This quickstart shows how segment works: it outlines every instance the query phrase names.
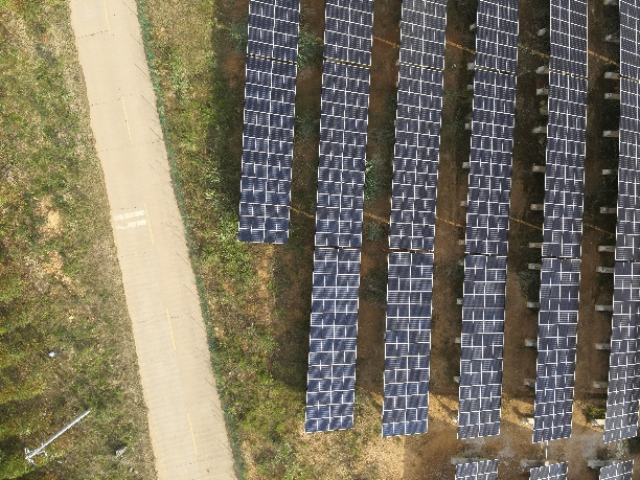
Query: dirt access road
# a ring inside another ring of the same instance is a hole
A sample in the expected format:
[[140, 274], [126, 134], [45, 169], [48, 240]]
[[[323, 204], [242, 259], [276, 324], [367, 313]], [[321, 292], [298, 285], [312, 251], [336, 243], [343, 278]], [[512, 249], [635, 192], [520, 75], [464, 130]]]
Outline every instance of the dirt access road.
[[135, 0], [71, 0], [72, 23], [90, 104], [91, 125], [105, 177], [119, 262], [121, 268], [129, 313], [131, 317], [158, 476], [160, 480], [235, 479], [233, 459], [210, 361], [205, 326], [202, 316], [193, 271], [190, 264], [183, 225], [171, 181], [166, 151], [143, 47]]

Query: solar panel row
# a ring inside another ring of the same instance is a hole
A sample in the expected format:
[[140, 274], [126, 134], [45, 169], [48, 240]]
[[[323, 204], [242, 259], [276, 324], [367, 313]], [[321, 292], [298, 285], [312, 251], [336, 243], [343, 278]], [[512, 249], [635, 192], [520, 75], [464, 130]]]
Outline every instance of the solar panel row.
[[513, 138], [515, 122], [515, 100], [516, 76], [492, 71], [477, 69], [475, 73], [474, 84], [473, 115], [468, 199], [467, 208], [466, 245], [465, 250], [467, 254], [506, 255], [508, 248], [508, 237], [510, 202]]
[[456, 480], [497, 480], [498, 476], [498, 460], [483, 460], [485, 461], [470, 462], [456, 465]]
[[622, 462], [615, 462], [614, 464], [603, 467], [600, 469], [599, 480], [632, 480], [633, 464], [633, 460]]
[[433, 253], [391, 252], [389, 256], [385, 350], [384, 395], [383, 410], [383, 436], [405, 435], [423, 433], [427, 431], [428, 398], [430, 373], [433, 263]]
[[402, 4], [400, 32], [401, 36], [399, 58], [401, 64], [418, 66], [441, 71], [444, 69], [445, 39], [447, 4], [447, 0], [403, 0]]
[[476, 28], [476, 43], [475, 64], [479, 67], [496, 70], [512, 74], [516, 74], [518, 50], [518, 30], [519, 0], [479, 0], [478, 4]]
[[353, 427], [353, 409], [354, 395], [359, 284], [360, 280], [360, 251], [320, 247], [315, 249], [314, 260], [310, 345], [307, 388], [305, 432], [309, 432], [348, 429]]
[[533, 443], [570, 437], [573, 406], [575, 364], [576, 356], [578, 310], [581, 259], [542, 258], [537, 367], [537, 375], [535, 391]]
[[289, 234], [290, 198], [293, 154], [293, 139], [295, 112], [295, 96], [296, 84], [300, 1], [296, 0], [250, 0], [249, 7], [243, 143], [240, 213], [238, 236], [239, 241], [261, 243], [287, 243]]
[[568, 472], [568, 462], [561, 463], [557, 463], [535, 468], [530, 469], [530, 480], [566, 480]]
[[504, 331], [507, 257], [478, 256], [466, 255], [464, 269], [465, 274], [464, 285], [461, 348], [461, 360], [458, 427], [458, 438], [463, 439], [497, 435], [500, 431], [500, 412], [501, 404]]
[[638, 409], [640, 397], [640, 360], [638, 350], [639, 345], [638, 336], [638, 318], [640, 314], [640, 263], [624, 262], [616, 262], [614, 280], [614, 289], [610, 362], [608, 390], [604, 435], [604, 442], [618, 441], [635, 437], [638, 429]]
[[587, 41], [587, 17], [588, 13], [587, 0], [551, 0], [550, 37], [551, 44], [550, 69], [554, 71], [586, 78], [588, 54]]
[[640, 80], [640, 6], [636, 0], [618, 0], [620, 15], [620, 72], [622, 76], [637, 80]]
[[586, 123], [587, 80], [576, 77], [550, 72], [549, 105], [549, 118], [547, 138], [543, 242], [542, 257], [580, 258], [583, 226], [583, 192], [585, 153]]
[[371, 61], [373, 14], [373, 0], [327, 0], [325, 13], [324, 58], [338, 61], [369, 66]]

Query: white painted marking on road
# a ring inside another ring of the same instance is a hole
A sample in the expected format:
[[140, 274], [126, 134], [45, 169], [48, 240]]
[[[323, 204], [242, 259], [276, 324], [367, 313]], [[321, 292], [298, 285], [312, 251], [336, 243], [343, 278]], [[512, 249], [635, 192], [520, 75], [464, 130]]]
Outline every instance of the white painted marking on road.
[[116, 229], [120, 230], [124, 230], [141, 226], [143, 226], [147, 225], [147, 221], [144, 219], [133, 222], [129, 222], [125, 225], [116, 225]]
[[195, 438], [189, 413], [187, 413], [187, 416], [193, 445], [195, 454], [197, 455], [198, 454], [196, 444]]
[[136, 211], [123, 214], [115, 215], [114, 217], [114, 221], [120, 221], [133, 218], [146, 216], [145, 215], [145, 211], [143, 210], [140, 210]]
[[127, 112], [124, 100], [124, 97], [121, 97], [121, 101], [124, 114], [125, 122], [125, 123], [127, 127], [129, 138], [132, 139], [132, 136], [129, 123]]
[[106, 0], [103, 0], [103, 5], [104, 13], [107, 25], [107, 28], [110, 35], [111, 33], [111, 31], [109, 18], [107, 9]]
[[170, 332], [172, 342], [174, 351], [176, 351], [176, 344], [173, 330], [172, 328], [171, 317], [170, 317], [168, 309], [166, 309], [166, 314]]
[[154, 236], [149, 217], [148, 212], [147, 205], [145, 202], [144, 207], [144, 209], [145, 215], [148, 221], [148, 223], [147, 223], [152, 245], [156, 245], [155, 244]]

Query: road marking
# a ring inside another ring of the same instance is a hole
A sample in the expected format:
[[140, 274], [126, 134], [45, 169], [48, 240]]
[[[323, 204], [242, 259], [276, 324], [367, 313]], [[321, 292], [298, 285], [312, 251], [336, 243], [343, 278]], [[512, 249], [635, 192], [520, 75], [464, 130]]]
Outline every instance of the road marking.
[[141, 217], [145, 216], [145, 211], [143, 210], [139, 210], [137, 211], [136, 211], [124, 214], [115, 215], [114, 217], [114, 221], [120, 221], [129, 219], [137, 217]]
[[129, 222], [125, 225], [118, 225], [117, 224], [116, 229], [120, 230], [124, 230], [141, 226], [147, 225], [147, 222], [144, 218], [143, 220], [139, 220], [134, 222]]
[[187, 413], [187, 415], [190, 431], [193, 445], [195, 454], [197, 455], [198, 454], [196, 444], [195, 438], [189, 413]]
[[169, 314], [168, 309], [166, 309], [166, 314], [170, 332], [172, 343], [174, 351], [176, 351], [176, 344], [174, 334], [172, 327], [171, 318]]
[[121, 101], [125, 119], [125, 123], [127, 127], [129, 138], [132, 139], [132, 136], [129, 123], [127, 112], [124, 100], [124, 97], [121, 97]]
[[107, 25], [108, 31], [111, 35], [111, 31], [109, 18], [107, 9], [106, 0], [103, 0], [103, 5], [104, 13]]
[[148, 221], [147, 223], [150, 236], [152, 245], [155, 245], [155, 243], [153, 231], [151, 226], [150, 219], [148, 213], [147, 205], [145, 202], [144, 207], [144, 209], [145, 215]]

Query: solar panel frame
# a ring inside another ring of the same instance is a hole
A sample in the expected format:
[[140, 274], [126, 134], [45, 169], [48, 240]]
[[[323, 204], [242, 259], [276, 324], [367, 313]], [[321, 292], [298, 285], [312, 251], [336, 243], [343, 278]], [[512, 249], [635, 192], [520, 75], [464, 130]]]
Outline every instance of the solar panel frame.
[[599, 476], [599, 480], [632, 480], [632, 477], [634, 461], [630, 459], [629, 461], [619, 462], [615, 462], [614, 464], [605, 466], [600, 469]]
[[373, 38], [373, 0], [326, 0], [325, 13], [324, 58], [366, 66], [371, 66], [371, 53]]
[[499, 461], [497, 460], [485, 460], [473, 462], [469, 462], [456, 465], [456, 480], [497, 480], [498, 476], [498, 469]]
[[314, 265], [310, 341], [305, 416], [305, 432], [309, 433], [323, 431], [348, 429], [353, 427], [353, 409], [355, 390], [355, 368], [357, 349], [357, 336], [361, 255], [359, 248], [350, 250], [318, 247], [314, 253]]
[[640, 261], [640, 150], [638, 146], [640, 142], [640, 85], [635, 81], [624, 78], [620, 78], [620, 103], [621, 111], [619, 133], [618, 201], [617, 200], [616, 261]]
[[549, 119], [547, 135], [543, 241], [542, 257], [580, 258], [583, 227], [584, 187], [584, 170], [586, 150], [586, 126], [587, 80], [550, 71], [549, 106]]
[[382, 437], [425, 433], [428, 428], [432, 303], [433, 275], [433, 253], [390, 252], [388, 257], [389, 267], [388, 274], [385, 346], [384, 392], [382, 421]]
[[605, 443], [627, 439], [637, 436], [638, 426], [638, 412], [640, 396], [640, 362], [638, 330], [640, 311], [640, 263], [624, 262], [615, 262], [614, 287], [610, 363], [606, 413], [605, 418], [604, 439]]
[[631, 79], [640, 80], [640, 7], [635, 0], [618, 0], [620, 16], [620, 74]]
[[447, 20], [447, 0], [403, 0], [401, 12], [399, 60], [401, 64], [409, 64], [437, 70], [443, 70], [445, 61], [445, 36]]
[[461, 355], [458, 423], [458, 439], [465, 439], [499, 435], [500, 429], [503, 357], [504, 353], [504, 331], [507, 261], [506, 257], [466, 255], [464, 266], [465, 273], [462, 315]]
[[317, 246], [352, 247], [360, 247], [362, 243], [362, 230], [364, 195], [370, 78], [369, 69], [353, 65], [325, 61], [323, 66], [318, 181], [315, 242]]
[[238, 239], [245, 242], [266, 243], [287, 243], [289, 235], [291, 188], [297, 67], [293, 64], [282, 63], [268, 59], [248, 57], [246, 68], [241, 193]]
[[563, 462], [561, 463], [556, 463], [540, 467], [530, 469], [530, 480], [566, 480], [568, 472], [568, 462]]
[[537, 346], [537, 374], [535, 390], [533, 443], [570, 437], [573, 409], [579, 297], [581, 259], [570, 259], [542, 258], [538, 341]]
[[289, 62], [296, 63], [298, 54], [299, 19], [300, 15], [300, 0], [250, 0], [249, 5], [247, 49], [247, 54]]
[[516, 76], [488, 70], [476, 69], [474, 77], [473, 119], [472, 128], [465, 250], [466, 254], [506, 255], [508, 251], [508, 237], [510, 206], [513, 138], [515, 123], [515, 110]]
[[586, 0], [551, 0], [550, 17], [550, 38], [551, 44], [550, 69], [554, 71], [586, 78], [588, 74], [588, 8]]
[[430, 251], [434, 249], [437, 189], [443, 91], [443, 73], [414, 66], [400, 64], [394, 152], [389, 243], [391, 249], [404, 249]]
[[517, 70], [519, 25], [519, 0], [479, 0], [477, 9], [476, 30], [476, 41], [475, 64], [479, 67], [496, 70], [507, 73], [515, 74]]

